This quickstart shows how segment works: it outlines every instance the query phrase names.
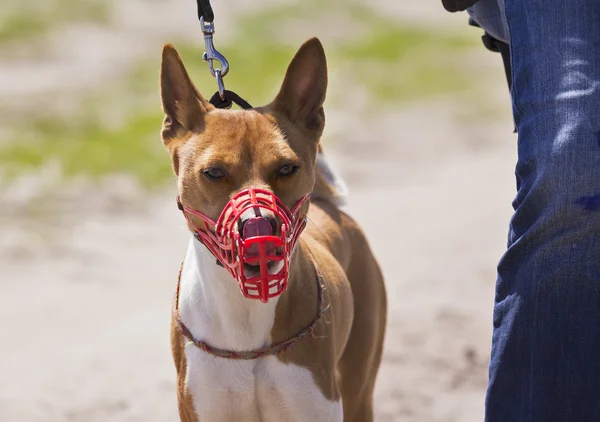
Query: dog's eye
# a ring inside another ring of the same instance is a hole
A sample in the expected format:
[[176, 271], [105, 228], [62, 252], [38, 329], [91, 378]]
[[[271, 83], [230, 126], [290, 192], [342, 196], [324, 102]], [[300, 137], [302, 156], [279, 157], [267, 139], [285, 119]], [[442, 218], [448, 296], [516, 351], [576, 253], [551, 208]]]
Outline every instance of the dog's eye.
[[278, 175], [281, 176], [289, 176], [293, 174], [297, 171], [298, 167], [299, 166], [291, 165], [286, 165], [280, 168]]
[[207, 178], [214, 180], [223, 178], [225, 175], [223, 171], [217, 168], [209, 168], [211, 169], [204, 170], [203, 173]]

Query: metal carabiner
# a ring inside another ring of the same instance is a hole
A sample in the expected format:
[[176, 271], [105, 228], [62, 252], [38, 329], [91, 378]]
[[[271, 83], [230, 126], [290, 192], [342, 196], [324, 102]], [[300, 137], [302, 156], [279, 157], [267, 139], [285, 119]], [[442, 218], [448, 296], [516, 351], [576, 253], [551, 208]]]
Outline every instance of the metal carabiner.
[[225, 90], [222, 73], [222, 69], [215, 69], [214, 71], [214, 75], [216, 79], [218, 87], [219, 97], [220, 95], [221, 100], [225, 100], [224, 92]]
[[[203, 60], [208, 63], [211, 74], [216, 77], [220, 95], [223, 100], [224, 98], [224, 90], [223, 77], [226, 76], [229, 70], [229, 64], [227, 60], [219, 51], [215, 49], [213, 41], [213, 35], [215, 31], [214, 26], [214, 22], [205, 22], [203, 16], [200, 20], [202, 31], [204, 36], [205, 46], [206, 50], [203, 55]], [[215, 69], [214, 64], [215, 59], [220, 65], [220, 69]]]

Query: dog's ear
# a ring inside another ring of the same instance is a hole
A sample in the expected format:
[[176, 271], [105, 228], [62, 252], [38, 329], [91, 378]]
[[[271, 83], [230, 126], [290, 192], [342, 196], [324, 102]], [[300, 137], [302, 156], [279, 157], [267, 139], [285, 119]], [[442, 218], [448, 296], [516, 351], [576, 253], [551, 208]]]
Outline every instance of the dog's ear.
[[327, 82], [327, 67], [325, 53], [321, 42], [316, 38], [311, 38], [302, 45], [289, 65], [281, 88], [272, 105], [275, 109], [284, 113], [291, 121], [305, 126], [310, 129], [322, 130], [324, 123], [324, 116], [323, 105], [326, 96]]
[[171, 44], [166, 44], [163, 48], [160, 79], [162, 107], [165, 115], [162, 131], [162, 137], [164, 144], [168, 147], [170, 142], [188, 131], [197, 130], [202, 130], [205, 114], [215, 107], [206, 101], [198, 91], [192, 82], [176, 49]]

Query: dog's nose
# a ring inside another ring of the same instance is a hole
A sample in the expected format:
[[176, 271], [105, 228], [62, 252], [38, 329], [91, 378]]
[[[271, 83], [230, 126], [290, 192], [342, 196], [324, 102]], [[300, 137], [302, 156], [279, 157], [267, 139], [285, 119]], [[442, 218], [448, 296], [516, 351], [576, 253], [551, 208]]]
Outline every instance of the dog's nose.
[[276, 218], [268, 216], [266, 217], [253, 217], [245, 219], [240, 219], [238, 222], [238, 231], [240, 234], [242, 239], [246, 239], [251, 237], [264, 236], [272, 236], [276, 231]]

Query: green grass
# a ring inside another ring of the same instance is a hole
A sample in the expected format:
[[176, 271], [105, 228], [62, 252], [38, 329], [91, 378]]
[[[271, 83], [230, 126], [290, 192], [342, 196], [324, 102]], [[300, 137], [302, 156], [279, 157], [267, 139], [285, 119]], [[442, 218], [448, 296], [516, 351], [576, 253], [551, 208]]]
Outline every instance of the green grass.
[[170, 172], [170, 164], [166, 153], [158, 140], [159, 124], [156, 113], [132, 115], [122, 126], [112, 129], [91, 118], [70, 123], [64, 121], [43, 119], [33, 122], [32, 130], [21, 135], [21, 137], [0, 150], [4, 171], [9, 178], [27, 170], [35, 170], [50, 161], [58, 160], [66, 177], [85, 175], [93, 178], [113, 173], [126, 173], [138, 177], [148, 188], [163, 180]]
[[[394, 21], [375, 13], [373, 9], [345, 0], [305, 0], [300, 3], [276, 7], [246, 19], [240, 25], [241, 33], [252, 35], [250, 46], [252, 54], [236, 56], [236, 45], [241, 52], [249, 48], [235, 43], [232, 63], [249, 63], [258, 55], [268, 61], [265, 71], [270, 75], [272, 69], [277, 69], [275, 80], [280, 80], [291, 57], [300, 44], [287, 45], [282, 55], [281, 32], [285, 33], [285, 23], [290, 20], [312, 22], [317, 32], [311, 35], [319, 36], [319, 31], [327, 32], [330, 18], [347, 21], [348, 39], [325, 45], [330, 69], [338, 70], [368, 90], [373, 100], [379, 105], [382, 101], [391, 103], [424, 98], [468, 89], [472, 82], [464, 61], [464, 55], [476, 47], [480, 47], [480, 42], [476, 36], [467, 36], [446, 31], [438, 31], [433, 27], [403, 26]], [[226, 52], [228, 57], [230, 53], [228, 48]]]
[[0, 16], [0, 44], [18, 40], [24, 41], [43, 34], [52, 28], [71, 22], [88, 22], [105, 23], [109, 20], [110, 4], [105, 0], [59, 0], [47, 1], [25, 0], [3, 0], [5, 9]]
[[[288, 18], [305, 21], [322, 17], [337, 12], [348, 19], [351, 26], [359, 15], [362, 30], [354, 37], [351, 30], [347, 39], [325, 45], [332, 74], [341, 74], [344, 81], [351, 80], [356, 88], [368, 90], [375, 104], [394, 104], [466, 89], [470, 82], [461, 58], [478, 40], [446, 33], [434, 34], [428, 29], [401, 26], [360, 7], [335, 2], [319, 3], [319, 8], [312, 7], [315, 0], [308, 0], [302, 3], [274, 8], [245, 18], [233, 28], [217, 28], [221, 31], [237, 29], [236, 33], [229, 43], [223, 45], [216, 36], [216, 46], [229, 60], [232, 69], [225, 79], [226, 87], [237, 92], [254, 105], [262, 105], [273, 98], [282, 80], [287, 66], [302, 40], [281, 40], [280, 31]], [[59, 162], [65, 177], [85, 176], [94, 179], [113, 173], [126, 173], [138, 178], [147, 188], [158, 187], [173, 177], [169, 158], [160, 141], [159, 132], [162, 119], [158, 94], [159, 50], [155, 56], [140, 63], [131, 73], [116, 81], [98, 96], [85, 99], [75, 116], [33, 116], [25, 127], [11, 128], [12, 138], [0, 144], [0, 172], [10, 179], [26, 171], [34, 171], [50, 162]], [[207, 99], [216, 91], [216, 85], [201, 57], [204, 48], [200, 41], [196, 45], [174, 42], [184, 61], [193, 80]], [[21, 29], [26, 32], [27, 23]], [[335, 77], [331, 85], [335, 88]]]
[[353, 43], [343, 44], [339, 50], [340, 57], [344, 62], [352, 64], [355, 77], [366, 87], [376, 100], [393, 101], [400, 101], [437, 95], [467, 89], [469, 85], [469, 75], [465, 71], [465, 66], [460, 61], [463, 54], [471, 49], [474, 44], [469, 39], [451, 34], [434, 34], [422, 28], [412, 27], [401, 27], [384, 23], [375, 27], [369, 35]]

